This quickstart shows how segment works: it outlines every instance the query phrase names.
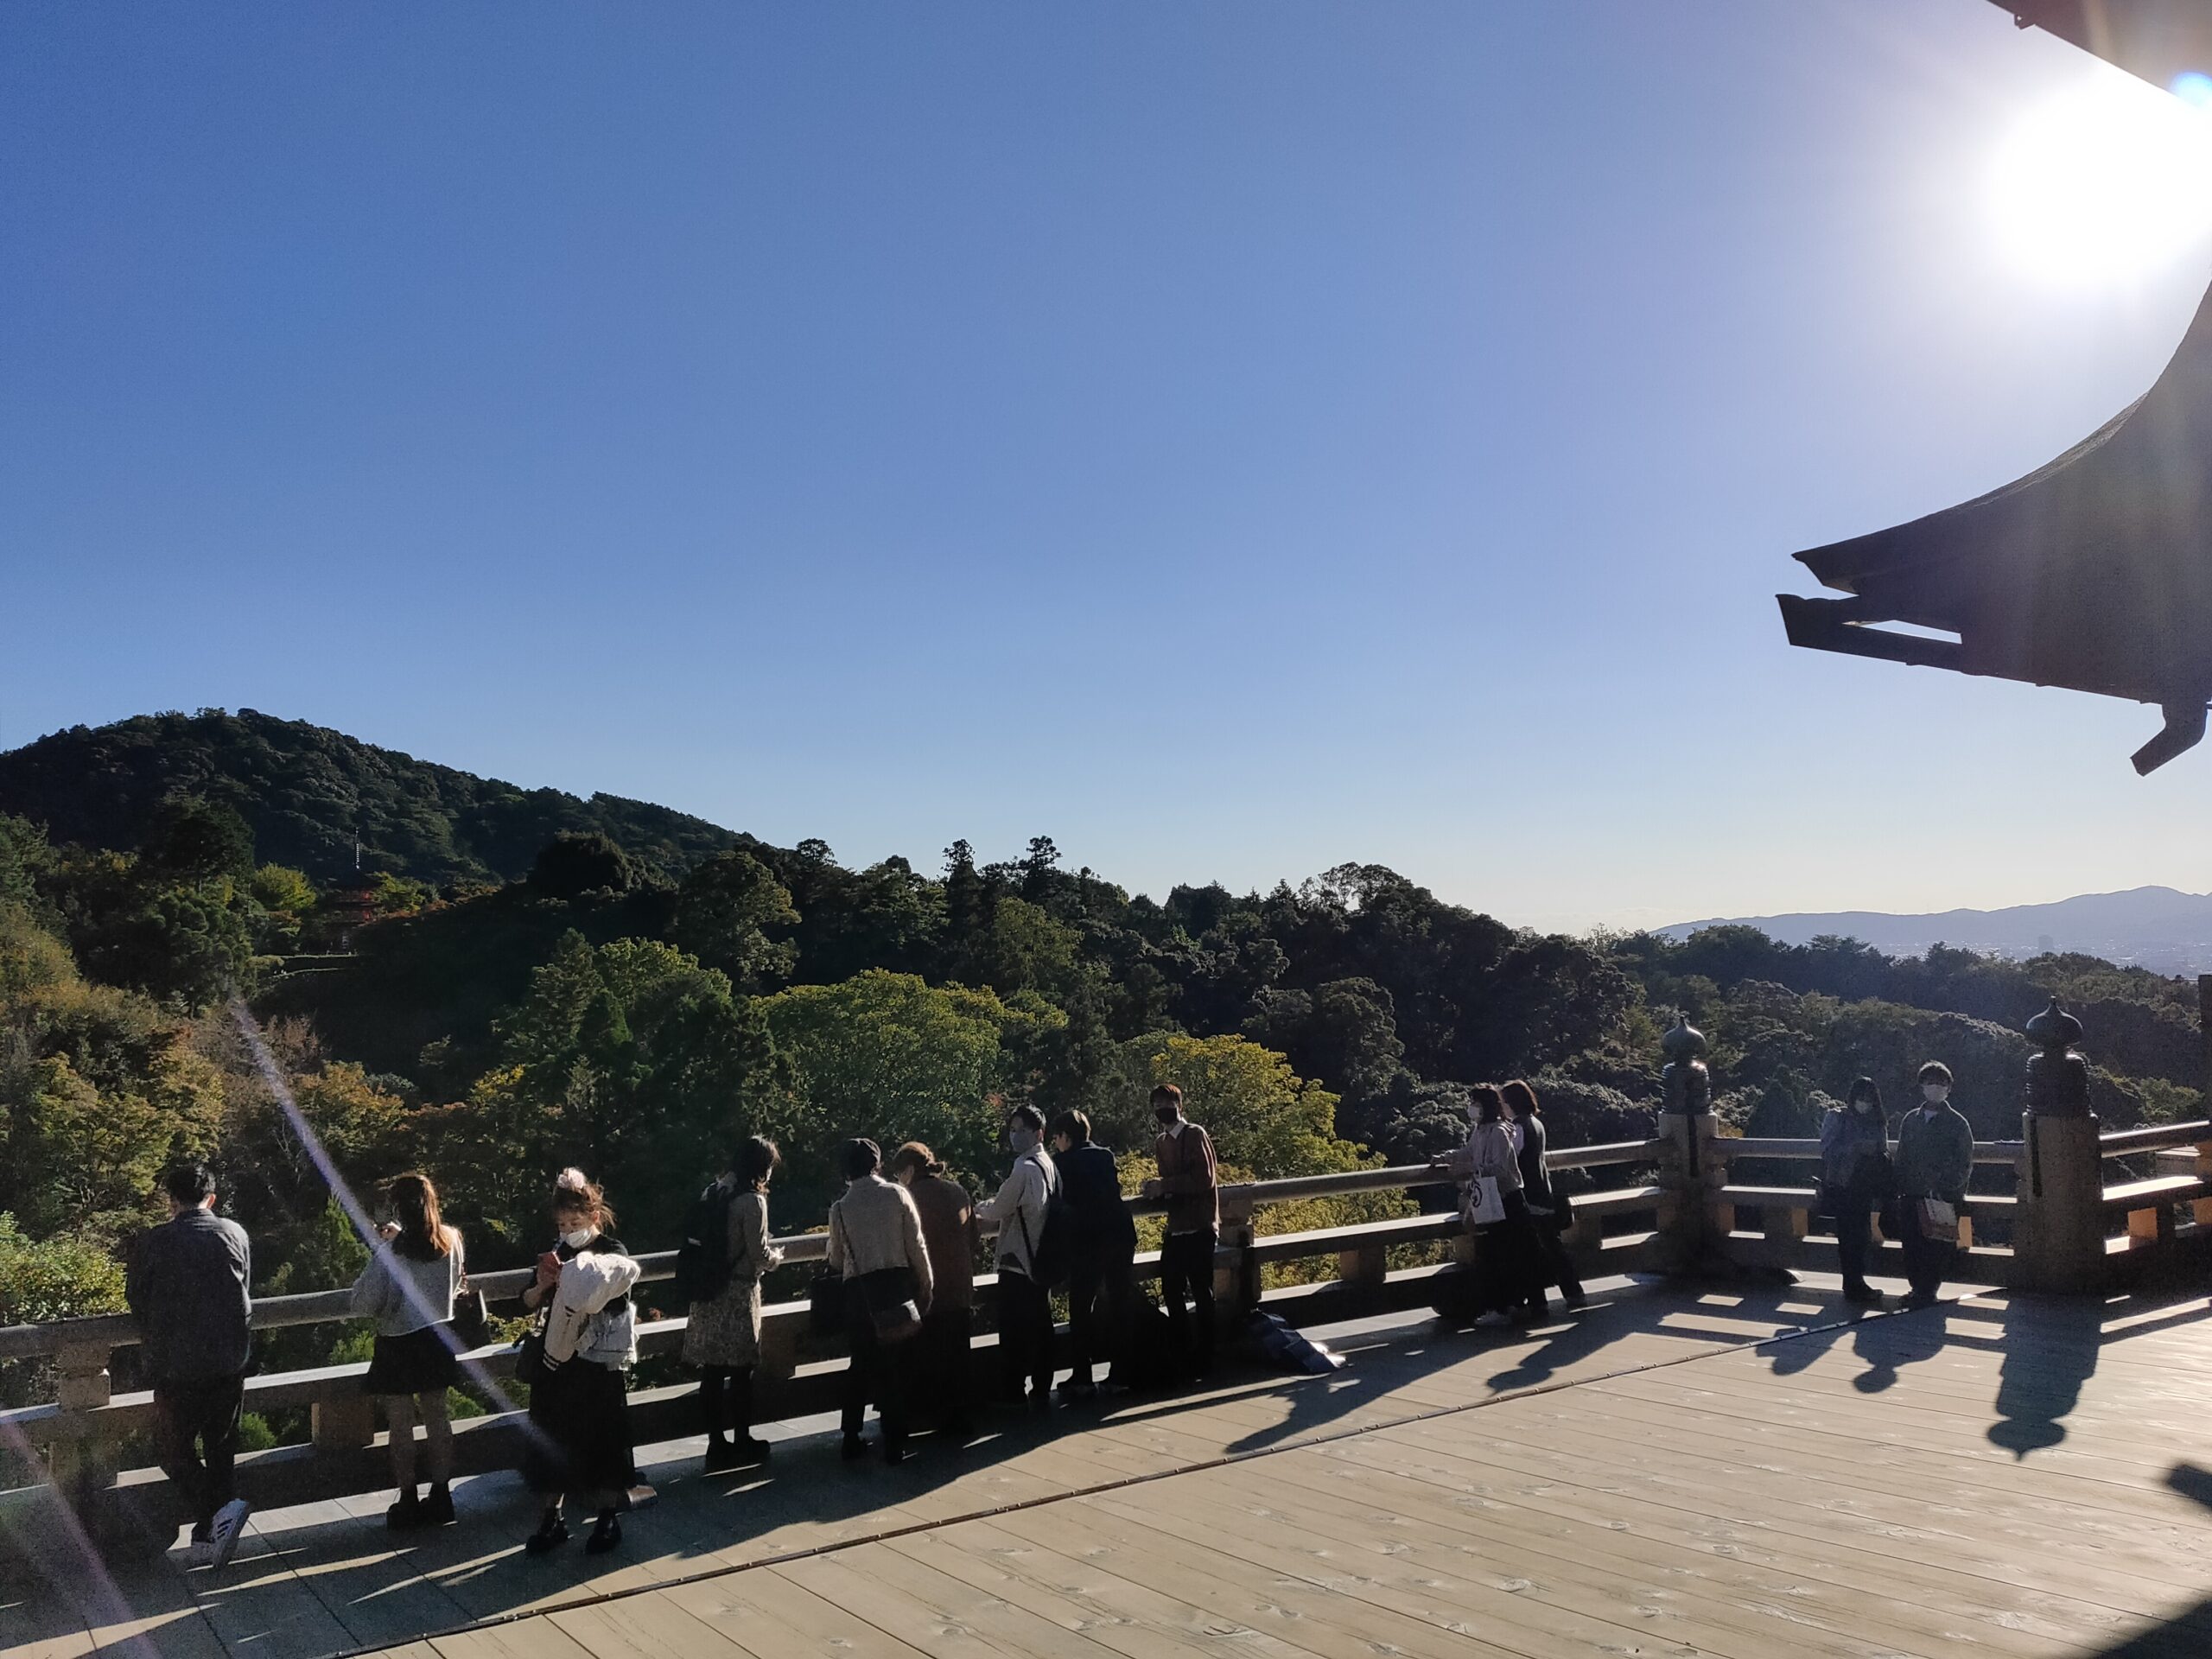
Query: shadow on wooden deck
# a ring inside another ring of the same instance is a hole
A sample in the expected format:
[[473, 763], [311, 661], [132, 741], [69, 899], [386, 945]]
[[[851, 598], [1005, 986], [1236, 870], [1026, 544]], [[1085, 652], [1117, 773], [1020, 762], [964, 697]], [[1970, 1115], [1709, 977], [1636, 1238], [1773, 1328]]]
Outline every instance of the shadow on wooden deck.
[[[457, 1486], [460, 1525], [433, 1535], [390, 1535], [380, 1523], [387, 1493], [257, 1516], [247, 1546], [223, 1575], [157, 1563], [95, 1570], [61, 1538], [17, 1540], [30, 1559], [0, 1581], [0, 1643], [11, 1656], [117, 1651], [304, 1656], [387, 1646], [560, 1606], [645, 1610], [639, 1593], [688, 1586], [740, 1569], [797, 1563], [985, 1522], [1020, 1531], [1078, 1520], [1071, 1499], [1096, 1505], [1201, 1470], [1262, 1469], [1285, 1450], [1345, 1446], [1364, 1435], [1457, 1433], [1469, 1408], [1504, 1402], [1522, 1425], [1562, 1426], [1595, 1384], [1613, 1402], [1662, 1398], [1716, 1424], [1756, 1410], [1772, 1418], [1746, 1433], [1786, 1436], [1800, 1421], [1833, 1434], [1823, 1400], [1903, 1402], [1923, 1389], [1984, 1427], [1986, 1453], [2010, 1465], [2054, 1454], [2078, 1417], [2098, 1439], [2135, 1431], [2151, 1446], [2183, 1449], [2156, 1420], [2120, 1424], [2084, 1391], [2133, 1343], [2171, 1364], [2177, 1335], [2206, 1319], [2203, 1302], [2177, 1306], [1972, 1298], [1923, 1313], [1851, 1317], [1828, 1288], [1688, 1291], [1614, 1285], [1583, 1314], [1530, 1331], [1462, 1332], [1400, 1314], [1320, 1332], [1350, 1358], [1343, 1371], [1310, 1379], [1237, 1369], [1205, 1389], [995, 1420], [964, 1446], [916, 1441], [917, 1454], [899, 1469], [841, 1463], [827, 1419], [772, 1427], [778, 1450], [768, 1469], [712, 1478], [697, 1473], [698, 1440], [640, 1449], [661, 1501], [628, 1518], [625, 1547], [609, 1557], [587, 1558], [576, 1543], [549, 1560], [522, 1554], [536, 1507], [512, 1476], [484, 1476]], [[2173, 1620], [2166, 1646], [2152, 1630], [2107, 1650], [2109, 1659], [2202, 1653], [2202, 1605]], [[2171, 1490], [2203, 1498], [2212, 1477], [2189, 1465], [2171, 1473]], [[2188, 1348], [2196, 1387], [2212, 1382], [2212, 1339]], [[538, 1652], [572, 1656], [575, 1643], [555, 1632]], [[438, 1653], [476, 1652], [474, 1636], [441, 1641]], [[481, 1639], [551, 1630], [538, 1620]], [[1718, 1370], [1700, 1363], [1732, 1354], [1739, 1362]]]

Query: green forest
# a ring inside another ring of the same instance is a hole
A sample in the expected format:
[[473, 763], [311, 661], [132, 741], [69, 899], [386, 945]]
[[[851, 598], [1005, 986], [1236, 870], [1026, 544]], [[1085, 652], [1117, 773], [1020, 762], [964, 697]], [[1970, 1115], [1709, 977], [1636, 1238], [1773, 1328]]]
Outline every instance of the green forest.
[[2097, 1109], [2112, 1127], [2195, 1116], [2199, 1063], [2195, 986], [2074, 955], [2013, 963], [1942, 948], [1899, 961], [1844, 938], [1785, 947], [1750, 929], [1572, 938], [1521, 932], [1376, 865], [1347, 864], [1262, 893], [1194, 885], [1136, 897], [1039, 836], [1002, 861], [957, 842], [932, 859], [849, 868], [820, 841], [781, 849], [651, 805], [491, 783], [299, 723], [209, 710], [65, 732], [0, 758], [0, 1323], [118, 1306], [121, 1251], [159, 1211], [152, 1182], [166, 1160], [199, 1155], [217, 1168], [226, 1208], [253, 1230], [264, 1294], [345, 1283], [361, 1251], [231, 1008], [248, 1007], [304, 1122], [358, 1193], [410, 1166], [433, 1174], [480, 1267], [519, 1264], [543, 1244], [550, 1175], [572, 1161], [603, 1180], [632, 1249], [664, 1248], [734, 1135], [769, 1133], [787, 1157], [772, 1205], [779, 1231], [817, 1226], [830, 1193], [830, 1152], [843, 1136], [927, 1140], [973, 1185], [996, 1179], [1005, 1106], [1082, 1107], [1118, 1150], [1148, 1148], [1148, 1087], [1175, 1081], [1236, 1176], [1269, 1177], [1427, 1160], [1459, 1140], [1467, 1084], [1525, 1076], [1541, 1092], [1555, 1147], [1644, 1135], [1657, 1105], [1660, 1033], [1681, 1012], [1707, 1032], [1719, 1111], [1740, 1133], [1806, 1135], [1854, 1075], [1872, 1073], [1898, 1110], [1923, 1060], [1947, 1062], [1978, 1135], [2017, 1133], [2028, 1017], [2055, 991], [2085, 1020]]

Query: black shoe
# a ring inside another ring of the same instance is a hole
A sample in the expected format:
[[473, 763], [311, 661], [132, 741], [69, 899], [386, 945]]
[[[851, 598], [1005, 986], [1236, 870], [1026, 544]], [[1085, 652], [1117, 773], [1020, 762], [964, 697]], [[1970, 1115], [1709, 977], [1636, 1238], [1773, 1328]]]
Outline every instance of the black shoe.
[[1936, 1305], [1938, 1300], [1937, 1294], [1932, 1291], [1914, 1290], [1906, 1297], [1904, 1306], [1909, 1309], [1923, 1309]]
[[619, 1516], [611, 1510], [601, 1513], [592, 1533], [586, 1541], [585, 1550], [589, 1554], [602, 1554], [616, 1548], [621, 1541], [623, 1534]]
[[1862, 1306], [1878, 1306], [1884, 1300], [1883, 1294], [1863, 1283], [1853, 1286], [1848, 1285], [1844, 1287], [1843, 1297], [1849, 1303]]
[[849, 1462], [857, 1460], [865, 1456], [869, 1445], [862, 1436], [856, 1434], [848, 1434], [843, 1437], [840, 1454], [842, 1460]]
[[410, 1488], [401, 1494], [399, 1499], [387, 1508], [385, 1521], [388, 1529], [397, 1531], [414, 1530], [425, 1524], [423, 1509], [415, 1491]]
[[449, 1487], [442, 1483], [432, 1486], [420, 1505], [421, 1524], [426, 1527], [441, 1527], [454, 1524], [456, 1517]]
[[570, 1534], [564, 1518], [556, 1514], [546, 1518], [537, 1531], [526, 1541], [524, 1548], [532, 1555], [548, 1554], [569, 1541]]
[[726, 1440], [709, 1441], [705, 1452], [702, 1472], [709, 1475], [728, 1471], [745, 1466], [746, 1459], [738, 1446]]
[[1099, 1391], [1096, 1384], [1090, 1381], [1071, 1379], [1059, 1386], [1058, 1392], [1063, 1402], [1071, 1402], [1095, 1398]]

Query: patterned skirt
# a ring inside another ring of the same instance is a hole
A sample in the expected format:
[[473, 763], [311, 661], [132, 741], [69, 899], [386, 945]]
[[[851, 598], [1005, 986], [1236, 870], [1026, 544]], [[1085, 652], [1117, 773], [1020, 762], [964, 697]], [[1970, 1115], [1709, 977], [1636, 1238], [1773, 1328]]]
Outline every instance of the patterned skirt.
[[746, 1368], [758, 1364], [761, 1325], [761, 1301], [760, 1281], [734, 1276], [718, 1295], [708, 1301], [690, 1305], [682, 1350], [683, 1360], [695, 1366]]

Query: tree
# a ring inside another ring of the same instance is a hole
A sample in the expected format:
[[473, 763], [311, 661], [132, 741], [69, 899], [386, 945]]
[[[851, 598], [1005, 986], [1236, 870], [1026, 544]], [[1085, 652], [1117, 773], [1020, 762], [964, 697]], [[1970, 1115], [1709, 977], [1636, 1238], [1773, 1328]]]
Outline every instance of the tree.
[[793, 1066], [798, 1096], [788, 1126], [786, 1154], [802, 1179], [823, 1181], [830, 1153], [847, 1136], [868, 1135], [888, 1150], [907, 1138], [925, 1141], [956, 1167], [981, 1173], [995, 1161], [1001, 1114], [988, 1096], [1001, 1078], [999, 1070], [1006, 1030], [1020, 1017], [991, 993], [932, 988], [918, 976], [869, 969], [838, 985], [794, 987], [760, 1004], [779, 1052]]
[[539, 852], [528, 878], [531, 887], [543, 897], [568, 899], [600, 891], [624, 893], [634, 884], [634, 872], [629, 858], [621, 848], [605, 834], [563, 832], [554, 836]]
[[[1297, 1077], [1285, 1056], [1239, 1036], [1172, 1037], [1138, 1039], [1128, 1050], [1135, 1074], [1129, 1098], [1141, 1101], [1157, 1084], [1173, 1083], [1183, 1090], [1186, 1115], [1207, 1128], [1223, 1160], [1247, 1168], [1262, 1179], [1363, 1168], [1373, 1161], [1357, 1146], [1338, 1138], [1334, 1128], [1338, 1096], [1319, 1084]], [[1120, 1124], [1125, 1145], [1150, 1144], [1148, 1105], [1143, 1124]]]
[[245, 883], [254, 873], [254, 838], [244, 818], [235, 810], [194, 795], [179, 794], [164, 800], [156, 812], [140, 859], [146, 874], [154, 880], [195, 885], [216, 882]]
[[725, 975], [660, 942], [626, 938], [594, 948], [572, 931], [533, 976], [524, 1001], [498, 1022], [501, 1063], [478, 1080], [467, 1103], [427, 1120], [437, 1134], [440, 1168], [452, 1172], [454, 1192], [474, 1200], [504, 1238], [521, 1239], [541, 1229], [543, 1195], [556, 1170], [572, 1162], [583, 1167], [632, 1214], [632, 1241], [649, 1243], [671, 1237], [700, 1180], [720, 1168], [734, 1136], [783, 1120], [787, 1090], [758, 1004], [734, 996]]
[[791, 942], [770, 936], [797, 926], [800, 919], [790, 893], [760, 861], [744, 851], [730, 851], [705, 861], [684, 879], [677, 895], [673, 927], [674, 943], [708, 966], [722, 970], [737, 988], [747, 990], [788, 977], [797, 961], [797, 948]]

